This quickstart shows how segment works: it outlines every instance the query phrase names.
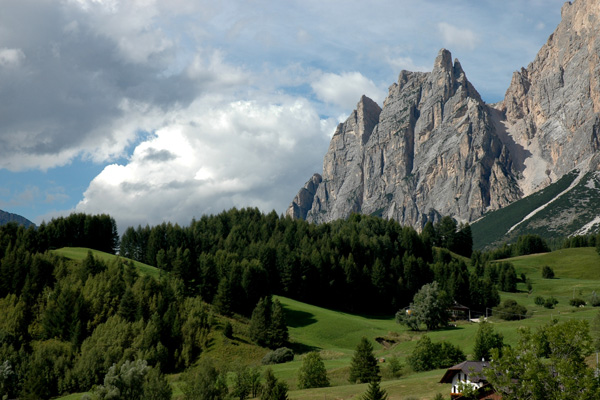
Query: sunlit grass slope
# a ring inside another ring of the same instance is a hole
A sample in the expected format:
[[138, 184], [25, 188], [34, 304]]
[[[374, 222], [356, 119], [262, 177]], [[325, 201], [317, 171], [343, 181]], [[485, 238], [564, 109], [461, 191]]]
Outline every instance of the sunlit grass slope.
[[[350, 384], [347, 380], [352, 356], [355, 348], [363, 335], [372, 342], [377, 358], [384, 358], [388, 361], [381, 363], [384, 379], [381, 385], [388, 392], [389, 400], [402, 400], [408, 398], [431, 399], [438, 393], [449, 396], [450, 385], [438, 383], [445, 370], [413, 373], [407, 365], [406, 358], [413, 350], [418, 339], [427, 334], [434, 342], [445, 340], [461, 347], [467, 356], [472, 359], [474, 339], [478, 328], [477, 323], [458, 322], [456, 326], [433, 332], [413, 332], [396, 323], [393, 316], [375, 317], [356, 315], [314, 306], [284, 297], [277, 297], [284, 307], [286, 313], [292, 347], [297, 355], [292, 362], [271, 366], [276, 376], [288, 383], [290, 400], [327, 399], [358, 399], [367, 390], [367, 385]], [[517, 345], [519, 327], [529, 327], [534, 329], [547, 323], [552, 319], [563, 321], [574, 318], [591, 321], [598, 313], [600, 309], [588, 306], [579, 309], [568, 304], [573, 295], [588, 301], [593, 290], [600, 294], [600, 257], [593, 248], [577, 248], [514, 258], [507, 260], [514, 263], [518, 276], [524, 272], [533, 284], [532, 293], [527, 292], [524, 283], [518, 283], [518, 293], [500, 292], [502, 300], [510, 298], [526, 306], [532, 317], [519, 321], [504, 321], [495, 317], [489, 318], [495, 330], [503, 334], [506, 345]], [[237, 364], [258, 366], [262, 357], [268, 350], [253, 345], [247, 336], [247, 320], [216, 316], [217, 328], [212, 332], [208, 347], [202, 356], [213, 358], [220, 367], [234, 368]], [[332, 386], [327, 388], [298, 390], [297, 375], [304, 353], [314, 350], [320, 351]], [[400, 378], [391, 378], [386, 372], [390, 357], [397, 357], [405, 367]], [[560, 301], [554, 309], [548, 309], [533, 303], [536, 296], [553, 296]], [[83, 259], [87, 254], [87, 249], [61, 249], [56, 252], [73, 252], [68, 258]], [[234, 327], [234, 339], [225, 339], [222, 334], [222, 327], [227, 319]], [[549, 265], [555, 271], [556, 279], [542, 279], [541, 272], [543, 265]], [[175, 390], [174, 398], [182, 398], [178, 375], [171, 375], [170, 379]], [[114, 256], [94, 251], [94, 256], [106, 255], [108, 261]], [[67, 397], [63, 399], [74, 399], [80, 397]]]
[[[102, 260], [108, 263], [113, 261], [120, 256], [118, 256], [100, 251], [86, 248], [67, 247], [51, 251], [58, 255], [71, 259], [81, 261], [85, 259], [89, 251], [91, 251], [94, 257]], [[143, 274], [158, 278], [160, 271], [156, 268], [140, 262], [131, 260], [139, 271]], [[130, 261], [129, 259], [120, 257], [124, 260]]]

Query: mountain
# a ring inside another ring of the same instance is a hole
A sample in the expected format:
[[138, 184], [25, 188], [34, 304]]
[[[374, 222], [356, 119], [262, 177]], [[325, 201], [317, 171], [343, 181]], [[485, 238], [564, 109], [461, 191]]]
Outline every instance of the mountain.
[[[450, 215], [460, 222], [472, 222], [554, 184], [569, 173], [577, 174], [579, 180], [599, 169], [600, 102], [600, 4], [595, 0], [579, 0], [563, 5], [561, 22], [529, 66], [516, 72], [502, 102], [487, 105], [468, 79], [458, 60], [452, 61], [450, 51], [441, 49], [430, 73], [401, 71], [397, 82], [392, 85], [382, 108], [363, 95], [356, 109], [344, 123], [338, 126], [324, 159], [322, 176], [316, 173], [300, 191], [287, 210], [287, 215], [315, 222], [324, 222], [346, 217], [353, 212], [383, 216], [420, 229], [428, 221], [437, 221], [442, 215]], [[587, 218], [595, 219], [588, 209]]]
[[26, 228], [30, 226], [34, 226], [35, 228], [35, 224], [27, 219], [19, 215], [10, 213], [0, 210], [0, 225], [4, 225], [10, 222], [13, 222], [22, 225]]

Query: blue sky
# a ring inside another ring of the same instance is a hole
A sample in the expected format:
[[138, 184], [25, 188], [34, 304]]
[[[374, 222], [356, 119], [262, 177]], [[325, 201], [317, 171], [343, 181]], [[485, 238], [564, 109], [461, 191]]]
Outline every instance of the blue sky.
[[487, 103], [501, 101], [514, 71], [529, 64], [559, 22], [562, 0], [457, 0], [393, 1], [305, 0], [301, 1], [105, 0], [2, 0], [0, 27], [0, 209], [22, 215], [36, 223], [73, 212], [109, 213], [116, 219], [121, 231], [132, 225], [170, 221], [186, 225], [193, 218], [235, 207], [255, 206], [266, 212], [273, 209], [282, 214], [300, 187], [320, 168], [335, 126], [349, 115], [363, 93], [381, 104], [402, 69], [428, 71], [441, 47], [450, 50]]

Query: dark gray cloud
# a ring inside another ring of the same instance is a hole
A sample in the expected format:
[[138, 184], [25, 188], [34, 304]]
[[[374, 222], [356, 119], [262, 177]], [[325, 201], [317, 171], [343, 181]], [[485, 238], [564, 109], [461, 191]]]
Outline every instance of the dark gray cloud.
[[149, 148], [143, 158], [143, 161], [150, 162], [165, 162], [173, 160], [178, 157], [176, 155], [165, 149], [159, 150], [153, 148]]

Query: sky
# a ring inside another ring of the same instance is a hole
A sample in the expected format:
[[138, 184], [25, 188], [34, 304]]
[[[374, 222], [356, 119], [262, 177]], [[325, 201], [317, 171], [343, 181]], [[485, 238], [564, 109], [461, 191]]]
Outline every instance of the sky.
[[313, 173], [322, 171], [322, 162], [335, 127], [346, 119], [364, 93], [382, 106], [390, 85], [397, 81], [400, 70], [429, 71], [440, 48], [451, 50], [486, 103], [501, 101], [514, 71], [530, 63], [560, 20], [561, 0], [317, 0], [0, 0], [0, 209], [21, 215], [37, 223], [74, 212], [113, 215], [121, 232], [129, 226], [174, 222], [186, 226], [192, 219], [236, 207], [257, 207], [264, 212], [284, 213], [290, 202]]

